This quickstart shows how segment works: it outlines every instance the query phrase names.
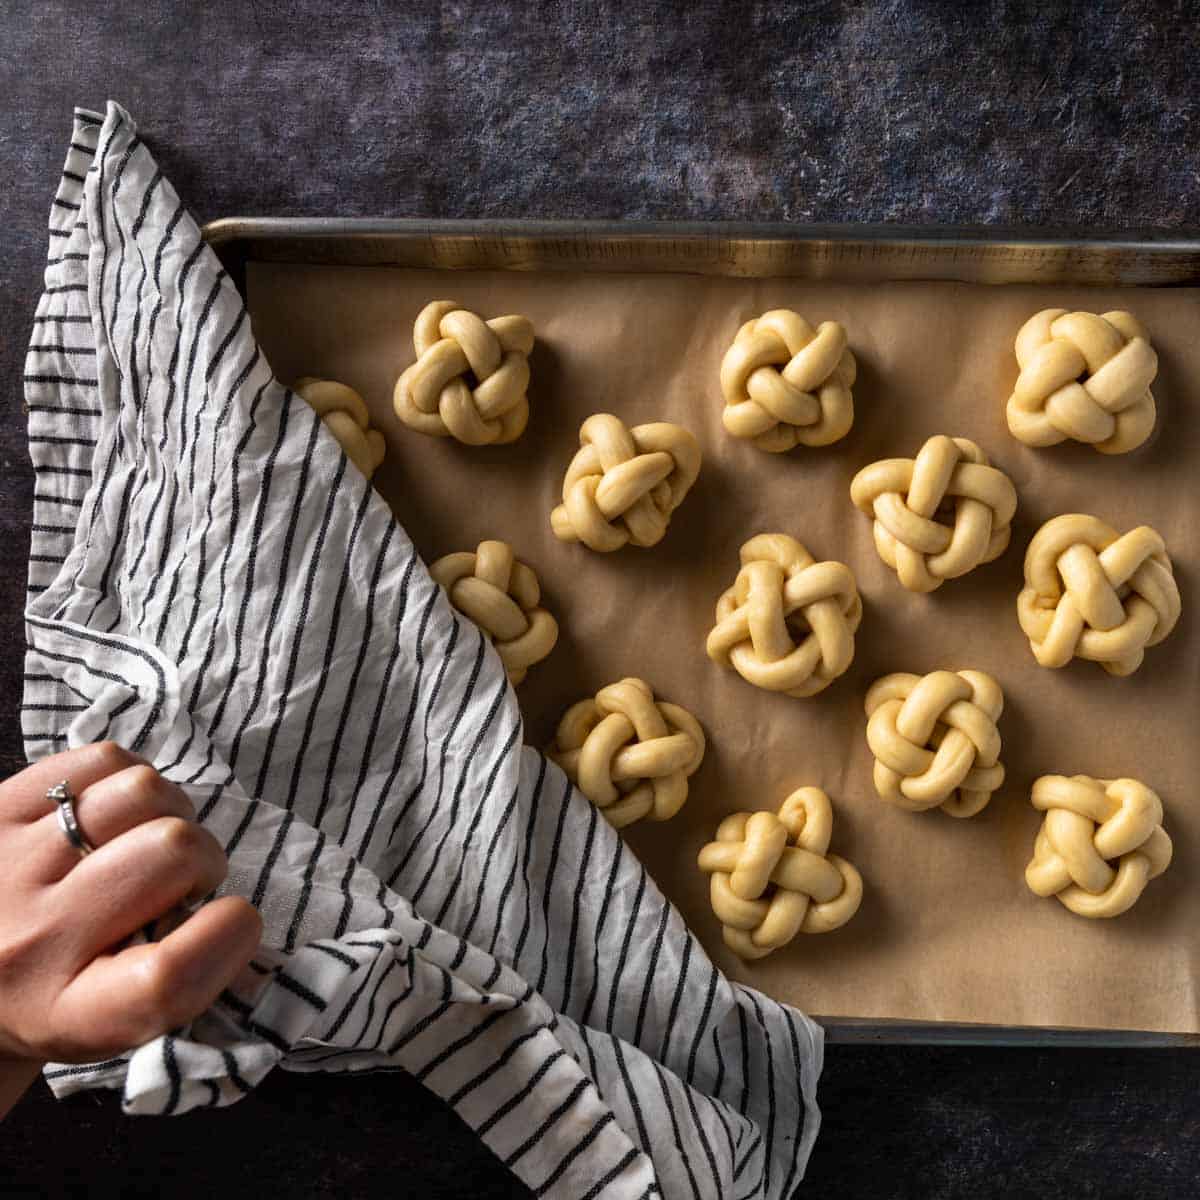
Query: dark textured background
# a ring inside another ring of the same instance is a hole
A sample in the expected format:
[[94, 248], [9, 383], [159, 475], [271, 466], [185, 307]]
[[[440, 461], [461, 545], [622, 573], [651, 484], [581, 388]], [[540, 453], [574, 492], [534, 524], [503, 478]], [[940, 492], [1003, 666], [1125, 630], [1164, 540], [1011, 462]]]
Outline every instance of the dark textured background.
[[[17, 770], [21, 622], [31, 487], [20, 409], [20, 366], [40, 283], [47, 212], [70, 128], [71, 105], [122, 101], [200, 221], [231, 213], [1021, 223], [1062, 228], [1200, 231], [1196, 19], [1186, 3], [968, 4], [922, 0], [875, 5], [655, 4], [351, 4], [318, 0], [196, 5], [47, 3], [0, 5], [0, 391], [0, 771]], [[823, 1197], [1187, 1197], [1199, 1190], [1198, 1053], [830, 1048], [822, 1089], [825, 1123], [805, 1190]], [[40, 1083], [0, 1129], [0, 1192], [54, 1196], [111, 1182], [130, 1195], [314, 1195], [513, 1196], [522, 1194], [449, 1112], [401, 1075], [342, 1081], [277, 1074], [235, 1109], [183, 1119], [124, 1121], [111, 1097], [55, 1104]]]

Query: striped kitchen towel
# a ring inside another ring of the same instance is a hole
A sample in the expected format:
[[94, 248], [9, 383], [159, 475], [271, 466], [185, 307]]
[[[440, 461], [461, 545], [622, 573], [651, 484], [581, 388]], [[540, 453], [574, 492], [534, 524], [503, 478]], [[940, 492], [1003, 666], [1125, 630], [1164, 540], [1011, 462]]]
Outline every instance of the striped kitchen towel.
[[103, 117], [80, 109], [51, 215], [49, 257], [24, 378], [36, 488], [26, 625], [28, 643], [23, 728], [29, 758], [111, 737], [138, 751], [191, 794], [202, 822], [224, 845], [232, 867], [224, 890], [250, 897], [265, 918], [265, 940], [252, 969], [191, 1027], [91, 1066], [48, 1065], [45, 1076], [58, 1095], [93, 1087], [121, 1089], [127, 1113], [172, 1113], [235, 1102], [277, 1065], [292, 1071], [407, 1070], [449, 1103], [535, 1194], [559, 1197], [786, 1197], [796, 1188], [816, 1134], [822, 1031], [807, 1018], [721, 976], [623, 841], [551, 763], [523, 743], [521, 714], [498, 657], [478, 630], [450, 607], [401, 527], [311, 410], [274, 378], [254, 339], [242, 300], [123, 109], [112, 103]]

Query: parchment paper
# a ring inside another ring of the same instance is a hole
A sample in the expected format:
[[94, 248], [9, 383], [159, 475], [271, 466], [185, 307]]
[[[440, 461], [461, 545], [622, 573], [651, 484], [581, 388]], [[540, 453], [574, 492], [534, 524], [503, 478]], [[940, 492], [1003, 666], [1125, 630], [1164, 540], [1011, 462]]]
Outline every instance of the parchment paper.
[[[556, 651], [518, 689], [530, 743], [545, 746], [566, 706], [629, 673], [646, 677], [659, 695], [689, 707], [709, 734], [708, 753], [683, 811], [669, 823], [632, 826], [624, 835], [724, 971], [810, 1013], [858, 1017], [1198, 1032], [1200, 825], [1200, 666], [1195, 585], [1200, 534], [1200, 348], [1197, 292], [908, 284], [871, 286], [643, 275], [477, 273], [251, 264], [247, 281], [254, 328], [279, 378], [314, 374], [345, 381], [363, 393], [388, 441], [387, 460], [374, 479], [427, 560], [503, 537], [535, 568], [562, 632]], [[1036, 666], [1015, 616], [1025, 545], [1044, 520], [1070, 510], [1094, 513], [1121, 530], [1148, 522], [1166, 538], [1183, 596], [1183, 619], [1134, 676], [1120, 681], [1087, 662], [1054, 672]], [[724, 947], [695, 856], [728, 811], [774, 807], [798, 784], [821, 785], [835, 802], [833, 849], [859, 866], [867, 886], [860, 914], [835, 934], [803, 937], [757, 964], [743, 964]], [[1032, 451], [1008, 435], [1003, 408], [1016, 374], [1012, 339], [1025, 317], [1048, 305], [1103, 311], [1129, 307], [1149, 327], [1160, 358], [1156, 440], [1131, 455], [1107, 458], [1079, 445]], [[849, 563], [866, 606], [851, 670], [817, 698], [795, 699], [758, 691], [704, 655], [717, 596], [736, 576], [739, 545], [756, 532], [791, 532], [817, 556]], [[848, 485], [858, 467], [882, 457], [911, 456], [931, 433], [970, 436], [1013, 478], [1020, 500], [1010, 548], [999, 560], [926, 596], [907, 594], [875, 554], [869, 521], [849, 503]], [[1001, 724], [1007, 780], [984, 814], [970, 820], [898, 811], [875, 797], [862, 703], [868, 684], [888, 671], [968, 666], [994, 673], [1007, 695]], [[1041, 817], [1027, 802], [1032, 779], [1044, 773], [1139, 777], [1162, 794], [1176, 859], [1129, 913], [1113, 921], [1087, 921], [1028, 891], [1022, 877]], [[836, 446], [773, 457], [724, 434], [717, 372], [740, 322], [778, 305], [845, 323], [859, 366], [853, 431]], [[406, 430], [391, 413], [392, 384], [412, 358], [411, 325], [423, 303], [450, 297], [487, 316], [525, 313], [536, 325], [530, 427], [509, 447], [473, 449]], [[598, 410], [619, 414], [629, 425], [663, 418], [688, 426], [704, 448], [701, 475], [658, 547], [601, 555], [554, 539], [548, 521], [583, 418]]]

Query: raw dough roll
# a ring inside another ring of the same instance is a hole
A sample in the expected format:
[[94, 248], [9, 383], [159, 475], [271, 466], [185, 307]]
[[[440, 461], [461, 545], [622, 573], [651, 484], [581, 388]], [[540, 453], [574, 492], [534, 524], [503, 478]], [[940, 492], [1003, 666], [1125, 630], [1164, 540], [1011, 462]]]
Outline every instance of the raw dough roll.
[[843, 438], [852, 426], [854, 413], [851, 389], [857, 374], [856, 360], [848, 348], [845, 329], [835, 321], [823, 321], [816, 330], [794, 311], [778, 308], [742, 325], [721, 364], [720, 379], [725, 405], [722, 422], [731, 436], [751, 440], [758, 448], [771, 452], [787, 452], [799, 444], [822, 447]]
[[733, 585], [722, 594], [716, 606], [716, 625], [707, 638], [706, 652], [713, 661], [737, 671], [746, 681], [757, 687], [805, 698], [821, 691], [848, 668], [854, 657], [854, 635], [861, 621], [862, 606], [852, 571], [841, 562], [817, 562], [799, 541], [785, 534], [761, 534], [744, 543], [740, 554], [742, 566]]
[[735, 813], [722, 820], [714, 840], [701, 850], [697, 861], [701, 871], [711, 874], [710, 895], [713, 911], [722, 924], [725, 943], [744, 960], [755, 960], [787, 944], [798, 933], [827, 933], [844, 925], [859, 909], [864, 888], [860, 874], [848, 861], [828, 852], [832, 828], [832, 809], [826, 793], [817, 787], [801, 787], [785, 800], [778, 812]]
[[1025, 585], [1017, 600], [1018, 618], [1040, 666], [1062, 667], [1076, 657], [1097, 661], [1112, 675], [1128, 676], [1142, 664], [1145, 649], [1164, 640], [1175, 627], [1182, 609], [1171, 562], [1161, 537], [1149, 526], [1140, 526], [1122, 535], [1092, 515], [1068, 514], [1053, 518], [1040, 528], [1030, 543], [1025, 557]]
[[914, 459], [901, 458], [881, 460], [858, 471], [851, 484], [851, 500], [861, 511], [874, 518], [874, 542], [882, 560], [896, 571], [902, 585], [910, 591], [931, 592], [949, 578], [955, 578], [1000, 556], [1010, 543], [1010, 524], [1017, 506], [1016, 493], [1007, 474], [992, 466], [980, 447], [966, 438], [930, 437]]
[[706, 743], [701, 727], [692, 715], [675, 704], [655, 700], [651, 688], [641, 679], [627, 678], [601, 689], [594, 698], [578, 702], [564, 714], [547, 754], [617, 829], [644, 818], [659, 822], [675, 816], [688, 797], [688, 780], [703, 760]]
[[1025, 872], [1026, 883], [1037, 896], [1054, 896], [1072, 912], [1087, 918], [1112, 918], [1128, 910], [1140, 897], [1148, 882], [1164, 872], [1171, 862], [1173, 846], [1162, 826], [1163, 808], [1158, 794], [1138, 781], [1126, 778], [1114, 780], [1048, 775], [1034, 781], [1031, 802], [1046, 815], [1036, 840], [1034, 855]]
[[915, 812], [938, 806], [952, 817], [971, 817], [982, 811], [1004, 779], [1004, 767], [999, 761], [1001, 739], [996, 723], [1003, 709], [1003, 694], [998, 683], [984, 672], [938, 670], [923, 676], [899, 672], [878, 679], [868, 691], [865, 702], [868, 744], [875, 758], [874, 784], [881, 799]]
[[1023, 325], [1016, 337], [1015, 352], [1021, 370], [1006, 410], [1009, 429], [1017, 439], [1032, 447], [1045, 447], [1070, 439], [1089, 444], [1104, 454], [1120, 454], [1137, 448], [1151, 435], [1156, 419], [1156, 405], [1149, 387], [1157, 374], [1157, 357], [1144, 327], [1129, 312], [1113, 311], [1100, 315], [1054, 308], [1038, 312]]
[[321, 416], [326, 427], [339, 443], [347, 456], [368, 480], [385, 457], [385, 441], [382, 433], [369, 427], [369, 410], [361, 395], [349, 386], [333, 381], [306, 376], [297, 380], [292, 390]]
[[630, 429], [619, 418], [609, 414], [596, 414], [586, 419], [580, 429], [580, 447], [567, 469], [562, 490], [563, 502], [550, 513], [554, 535], [566, 542], [580, 541], [596, 552], [616, 551], [628, 543], [643, 547], [653, 546], [664, 537], [670, 518], [697, 478], [702, 458], [695, 436], [679, 425], [663, 422], [640, 425]]
[[554, 617], [540, 606], [540, 587], [536, 573], [524, 563], [516, 560], [512, 549], [506, 542], [488, 540], [480, 543], [475, 552], [460, 552], [444, 556], [430, 567], [431, 576], [446, 589], [451, 603], [479, 626], [494, 645], [514, 686], [523, 681], [529, 667], [547, 657], [557, 642], [558, 626]]
[[510, 315], [485, 321], [474, 313], [459, 307], [456, 301], [438, 300], [425, 305], [415, 321], [413, 339], [417, 360], [401, 374], [394, 389], [394, 408], [401, 421], [418, 431], [436, 436], [450, 436], [467, 445], [504, 444], [519, 438], [528, 423], [529, 410], [526, 392], [530, 376], [528, 357], [534, 345], [533, 325], [526, 317]]

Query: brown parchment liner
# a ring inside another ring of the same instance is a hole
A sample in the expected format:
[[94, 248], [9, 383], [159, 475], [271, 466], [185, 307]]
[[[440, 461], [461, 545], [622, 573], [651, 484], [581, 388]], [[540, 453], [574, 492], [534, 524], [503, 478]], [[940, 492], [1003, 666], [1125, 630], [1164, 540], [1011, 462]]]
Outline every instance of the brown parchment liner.
[[[709, 749], [684, 810], [667, 824], [639, 824], [624, 835], [724, 971], [810, 1013], [852, 1017], [1200, 1032], [1197, 997], [1200, 839], [1200, 666], [1195, 587], [1200, 515], [1200, 342], [1196, 291], [894, 283], [872, 286], [684, 276], [434, 271], [251, 263], [247, 282], [254, 329], [281, 380], [311, 373], [349, 383], [365, 396], [389, 446], [375, 481], [427, 561], [490, 537], [507, 539], [536, 570], [562, 631], [557, 649], [518, 689], [529, 742], [545, 746], [566, 706], [629, 673], [647, 678], [659, 695], [688, 707], [708, 731]], [[1088, 662], [1054, 672], [1037, 667], [1015, 618], [1025, 545], [1046, 518], [1069, 511], [1093, 513], [1121, 530], [1147, 522], [1166, 538], [1184, 599], [1181, 623], [1132, 678], [1116, 680]], [[835, 934], [803, 937], [758, 963], [742, 964], [723, 944], [695, 854], [729, 811], [774, 807], [801, 783], [824, 787], [836, 808], [832, 849], [859, 866], [867, 887], [859, 915]], [[1133, 454], [1109, 458], [1077, 444], [1032, 451], [1009, 436], [1003, 409], [1016, 374], [1012, 338], [1028, 315], [1050, 305], [1099, 311], [1128, 307], [1148, 326], [1160, 358], [1155, 439]], [[736, 576], [739, 545], [755, 533], [777, 531], [797, 535], [817, 557], [851, 565], [866, 605], [853, 667], [824, 693], [807, 700], [763, 693], [710, 662], [703, 651], [718, 595]], [[910, 456], [934, 432], [972, 437], [1013, 480], [1020, 498], [1010, 549], [997, 561], [924, 597], [905, 592], [874, 551], [869, 520], [851, 506], [847, 488], [856, 469], [881, 457]], [[970, 666], [994, 673], [1006, 692], [1002, 731], [1007, 780], [984, 814], [969, 820], [894, 810], [874, 796], [862, 705], [867, 686], [882, 673]], [[1176, 858], [1131, 912], [1113, 921], [1087, 921], [1028, 891], [1022, 878], [1041, 816], [1027, 802], [1032, 779], [1044, 773], [1138, 777], [1162, 794]], [[853, 431], [837, 445], [773, 457], [723, 432], [717, 368], [741, 321], [778, 305], [845, 324], [859, 366]], [[515, 445], [475, 449], [408, 431], [392, 415], [393, 382], [411, 360], [411, 323], [424, 302], [452, 298], [486, 316], [523, 313], [536, 325], [529, 430]], [[584, 417], [613, 411], [630, 424], [666, 418], [689, 427], [705, 455], [699, 479], [659, 546], [602, 555], [556, 541], [548, 523]]]

